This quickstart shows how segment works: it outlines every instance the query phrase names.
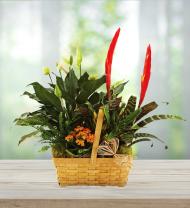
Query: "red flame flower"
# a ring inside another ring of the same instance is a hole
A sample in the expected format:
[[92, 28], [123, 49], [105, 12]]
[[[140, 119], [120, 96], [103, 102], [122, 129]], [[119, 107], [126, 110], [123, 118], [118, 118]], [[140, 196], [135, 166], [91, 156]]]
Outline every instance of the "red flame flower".
[[149, 44], [147, 48], [146, 55], [144, 64], [144, 68], [143, 75], [141, 77], [141, 90], [139, 103], [139, 107], [140, 107], [143, 101], [146, 94], [146, 93], [148, 86], [151, 73], [151, 48]]
[[107, 94], [108, 98], [110, 98], [110, 93], [111, 77], [111, 70], [113, 55], [116, 44], [119, 36], [120, 30], [120, 29], [119, 27], [115, 34], [110, 44], [108, 51], [106, 60], [105, 65], [106, 82]]

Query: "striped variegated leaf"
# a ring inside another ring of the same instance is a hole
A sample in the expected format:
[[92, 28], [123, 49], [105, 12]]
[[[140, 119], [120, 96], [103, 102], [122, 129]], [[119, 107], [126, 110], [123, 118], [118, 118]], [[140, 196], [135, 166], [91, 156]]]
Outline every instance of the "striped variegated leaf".
[[133, 139], [134, 138], [134, 134], [136, 131], [137, 130], [130, 129], [126, 129], [122, 131], [123, 132], [118, 135], [121, 140], [124, 141], [129, 141]]
[[141, 108], [142, 110], [142, 111], [139, 115], [136, 120], [137, 122], [139, 120], [150, 112], [157, 108], [158, 106], [156, 102], [151, 102], [145, 105]]
[[155, 115], [147, 118], [142, 121], [141, 121], [137, 124], [135, 125], [138, 127], [143, 127], [152, 122], [158, 120], [168, 119], [172, 119], [183, 120], [180, 116], [170, 115], [164, 115], [160, 114], [162, 115]]
[[131, 123], [132, 125], [137, 116], [141, 113], [141, 109], [140, 108], [138, 109], [133, 112], [132, 112], [123, 119], [120, 121], [118, 126], [122, 128], [126, 128], [127, 130], [127, 128]]
[[115, 138], [111, 139], [107, 141], [104, 141], [99, 145], [98, 150], [98, 155], [105, 156], [114, 156], [116, 153], [118, 149], [119, 145], [119, 139]]
[[140, 138], [144, 137], [158, 140], [159, 141], [162, 143], [166, 143], [165, 142], [154, 135], [153, 134], [145, 133], [135, 133], [134, 136], [134, 138], [137, 138], [142, 137]]
[[127, 104], [125, 109], [123, 113], [124, 116], [131, 114], [130, 113], [135, 111], [136, 106], [136, 102], [137, 98], [134, 96], [130, 96], [130, 97]]
[[147, 138], [144, 138], [140, 139], [136, 139], [127, 146], [130, 147], [135, 144], [141, 142], [147, 141], [151, 141], [151, 139]]

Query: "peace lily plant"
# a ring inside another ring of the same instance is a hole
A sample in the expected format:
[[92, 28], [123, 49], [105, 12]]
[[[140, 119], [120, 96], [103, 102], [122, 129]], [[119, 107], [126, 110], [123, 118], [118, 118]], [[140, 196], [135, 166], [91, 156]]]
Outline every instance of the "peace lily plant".
[[[40, 138], [39, 142], [43, 145], [41, 150], [45, 151], [51, 148], [54, 157], [62, 158], [73, 157], [90, 157], [93, 142], [98, 111], [101, 106], [104, 112], [104, 119], [101, 134], [101, 141], [98, 152], [98, 157], [113, 157], [114, 154], [132, 154], [132, 146], [138, 142], [151, 141], [157, 140], [163, 143], [165, 142], [151, 133], [145, 133], [143, 130], [148, 124], [157, 120], [168, 119], [174, 119], [183, 120], [180, 116], [162, 114], [158, 115], [148, 116], [149, 113], [155, 110], [158, 106], [155, 101], [142, 105], [146, 94], [151, 73], [151, 49], [150, 44], [147, 48], [143, 73], [141, 77], [141, 83], [140, 98], [131, 95], [127, 101], [123, 100], [121, 95], [127, 82], [119, 82], [111, 87], [111, 76], [112, 62], [114, 51], [120, 32], [120, 27], [116, 32], [109, 47], [105, 63], [105, 74], [98, 77], [90, 76], [89, 73], [82, 69], [82, 56], [81, 51], [77, 49], [76, 57], [70, 56], [69, 60], [66, 60], [67, 66], [57, 62], [58, 73], [51, 72], [50, 68], [46, 67], [43, 70], [44, 74], [50, 77], [50, 83], [45, 87], [38, 82], [34, 82], [29, 85], [33, 87], [34, 93], [26, 91], [23, 94], [39, 103], [39, 107], [35, 111], [25, 113], [15, 120], [16, 125], [33, 127], [35, 130], [21, 137], [19, 144], [29, 138], [34, 137]], [[103, 85], [106, 84], [106, 93]]]

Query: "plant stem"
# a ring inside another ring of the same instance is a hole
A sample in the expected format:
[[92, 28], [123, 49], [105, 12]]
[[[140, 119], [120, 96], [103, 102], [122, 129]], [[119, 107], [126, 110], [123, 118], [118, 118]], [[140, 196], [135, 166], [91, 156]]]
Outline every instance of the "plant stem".
[[64, 102], [63, 98], [60, 98], [61, 105], [64, 112]]
[[80, 73], [80, 78], [81, 76], [81, 65], [80, 63], [79, 69]]
[[76, 156], [72, 153], [67, 149], [64, 151], [69, 155], [73, 157]]
[[49, 73], [49, 77], [51, 81], [51, 82], [53, 86], [53, 82], [50, 74]]
[[60, 70], [59, 71], [60, 76], [62, 79], [63, 80], [62, 74]]

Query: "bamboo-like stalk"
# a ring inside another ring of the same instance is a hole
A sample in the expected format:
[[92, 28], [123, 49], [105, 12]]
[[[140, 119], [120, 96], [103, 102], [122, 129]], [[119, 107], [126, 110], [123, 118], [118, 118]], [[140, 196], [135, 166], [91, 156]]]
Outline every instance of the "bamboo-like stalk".
[[97, 155], [97, 151], [99, 144], [101, 133], [103, 121], [104, 116], [104, 112], [102, 107], [100, 107], [98, 114], [96, 126], [95, 133], [95, 138], [93, 144], [91, 156], [91, 163], [94, 163], [96, 161]]

